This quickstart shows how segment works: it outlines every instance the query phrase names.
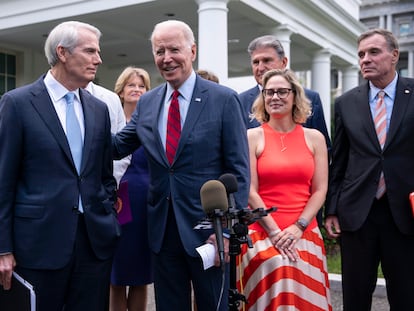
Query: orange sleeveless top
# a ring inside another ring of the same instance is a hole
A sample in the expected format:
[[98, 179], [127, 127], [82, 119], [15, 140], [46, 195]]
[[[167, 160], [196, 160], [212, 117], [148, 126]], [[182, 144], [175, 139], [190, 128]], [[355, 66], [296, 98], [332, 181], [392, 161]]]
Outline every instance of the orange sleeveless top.
[[[293, 131], [286, 133], [280, 133], [271, 128], [266, 122], [262, 126], [264, 133], [264, 137], [265, 143], [263, 153], [257, 158], [257, 169], [259, 189], [258, 190], [259, 194], [268, 208], [273, 206], [277, 207], [277, 212], [270, 213], [280, 228], [283, 229], [296, 222], [304, 208], [311, 194], [310, 190], [311, 182], [314, 172], [314, 160], [313, 155], [305, 142], [304, 131], [302, 125], [296, 125]], [[265, 231], [258, 222], [257, 222], [249, 226], [250, 230]], [[307, 230], [313, 229], [317, 224], [315, 217], [310, 223]]]

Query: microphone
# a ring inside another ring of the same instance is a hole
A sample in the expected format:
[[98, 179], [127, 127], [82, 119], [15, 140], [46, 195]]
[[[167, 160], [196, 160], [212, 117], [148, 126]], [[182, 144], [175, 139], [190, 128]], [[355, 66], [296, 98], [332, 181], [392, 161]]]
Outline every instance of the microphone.
[[222, 182], [215, 180], [210, 180], [204, 183], [200, 190], [201, 203], [204, 211], [209, 217], [213, 219], [213, 223], [216, 237], [217, 246], [219, 254], [220, 264], [221, 267], [224, 271], [224, 245], [222, 227], [222, 218], [224, 214], [228, 208], [228, 204], [225, 187]]
[[227, 174], [224, 174], [219, 177], [219, 181], [221, 181], [225, 187], [228, 199], [228, 208], [230, 209], [235, 208], [235, 201], [233, 193], [237, 192], [238, 190], [238, 184], [237, 179], [234, 175], [230, 173], [225, 173]]

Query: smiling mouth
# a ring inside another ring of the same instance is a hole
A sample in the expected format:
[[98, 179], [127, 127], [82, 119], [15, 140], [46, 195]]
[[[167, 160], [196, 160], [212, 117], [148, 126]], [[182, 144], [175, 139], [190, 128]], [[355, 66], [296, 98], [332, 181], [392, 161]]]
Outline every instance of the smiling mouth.
[[177, 67], [166, 67], [168, 68], [164, 68], [165, 73], [166, 72], [170, 72], [175, 71]]

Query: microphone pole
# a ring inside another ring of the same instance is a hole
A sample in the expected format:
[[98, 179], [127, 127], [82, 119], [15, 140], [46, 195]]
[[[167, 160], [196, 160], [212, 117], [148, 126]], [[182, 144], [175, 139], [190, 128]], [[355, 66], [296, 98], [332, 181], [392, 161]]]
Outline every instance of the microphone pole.
[[228, 219], [228, 228], [230, 228], [229, 254], [230, 258], [230, 278], [228, 302], [229, 311], [237, 311], [240, 305], [240, 301], [246, 302], [246, 299], [244, 295], [238, 292], [237, 285], [237, 263], [236, 261], [237, 257], [241, 252], [240, 244], [242, 243], [243, 237], [247, 236], [247, 226], [236, 222], [236, 218], [238, 218], [241, 211], [236, 208], [233, 192], [234, 193], [238, 191], [238, 186], [237, 179], [234, 174], [227, 173], [220, 176], [219, 179], [223, 184], [226, 190], [227, 195], [229, 212]]
[[224, 246], [222, 226], [222, 221], [224, 214], [228, 209], [228, 205], [225, 187], [220, 181], [214, 180], [209, 180], [201, 186], [200, 193], [201, 203], [205, 213], [213, 220], [213, 224], [216, 237], [217, 248], [219, 253], [220, 265], [223, 272], [225, 271], [225, 261]]

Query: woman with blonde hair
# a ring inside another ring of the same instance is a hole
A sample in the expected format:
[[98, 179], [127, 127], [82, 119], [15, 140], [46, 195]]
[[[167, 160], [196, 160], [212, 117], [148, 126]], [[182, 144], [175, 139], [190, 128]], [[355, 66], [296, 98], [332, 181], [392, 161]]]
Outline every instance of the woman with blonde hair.
[[325, 201], [328, 179], [328, 161], [326, 143], [323, 135], [317, 130], [302, 127], [311, 112], [311, 107], [302, 87], [292, 70], [269, 70], [263, 77], [263, 89], [253, 105], [252, 114], [262, 125], [248, 130], [251, 179], [249, 198], [250, 209], [276, 207], [277, 211], [262, 218], [257, 222], [249, 226], [249, 235], [253, 242], [253, 249], [243, 245], [241, 260], [242, 273], [239, 277], [240, 286], [248, 301], [247, 310], [332, 310], [325, 253], [323, 240], [315, 216]]
[[[151, 251], [148, 244], [147, 221], [147, 195], [149, 180], [147, 161], [142, 146], [132, 154], [130, 165], [121, 180], [121, 184], [126, 182], [128, 190], [127, 194], [130, 205], [132, 220], [122, 225], [122, 235], [114, 259], [111, 278], [110, 311], [142, 311], [147, 309], [147, 285], [153, 282]], [[116, 81], [114, 90], [120, 98], [123, 107], [127, 122], [129, 122], [141, 96], [150, 89], [150, 81], [149, 74], [144, 69], [132, 67], [126, 67]]]

